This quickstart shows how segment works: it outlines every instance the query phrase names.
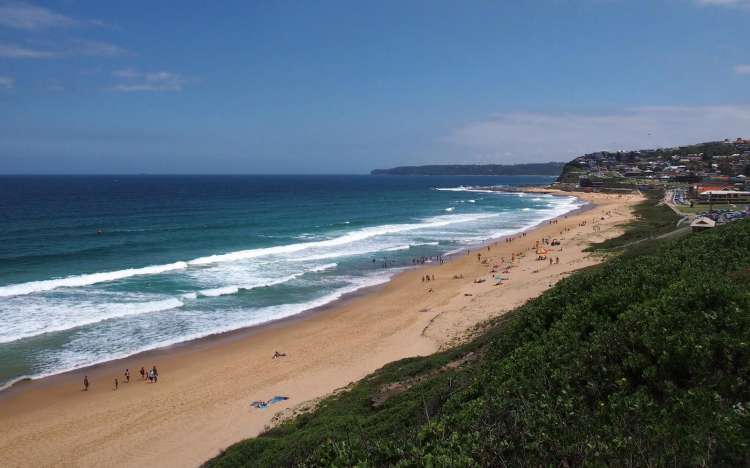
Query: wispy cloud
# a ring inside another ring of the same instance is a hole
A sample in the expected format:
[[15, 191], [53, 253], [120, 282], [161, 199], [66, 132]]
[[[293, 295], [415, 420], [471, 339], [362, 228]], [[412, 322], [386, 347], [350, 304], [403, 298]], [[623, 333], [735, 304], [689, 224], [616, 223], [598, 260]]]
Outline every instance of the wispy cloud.
[[121, 81], [110, 89], [119, 92], [170, 91], [181, 91], [188, 80], [184, 77], [178, 74], [166, 71], [148, 72], [141, 71], [130, 68], [115, 70], [112, 74]]
[[456, 146], [460, 154], [470, 154], [469, 159], [509, 162], [563, 160], [585, 153], [602, 150], [620, 150], [665, 147], [701, 141], [708, 141], [741, 136], [750, 136], [750, 106], [687, 106], [641, 107], [603, 114], [569, 113], [565, 114], [523, 113], [499, 114], [480, 121], [472, 122], [454, 130], [442, 141]]
[[69, 42], [67, 50], [67, 53], [71, 55], [79, 55], [92, 56], [107, 57], [123, 55], [129, 55], [130, 52], [119, 46], [109, 43], [101, 41], [93, 41], [76, 39]]
[[54, 28], [66, 28], [90, 25], [102, 25], [102, 22], [94, 20], [80, 20], [57, 13], [49, 9], [24, 2], [18, 2], [14, 1], [4, 2], [0, 1], [0, 26], [25, 30], [36, 30]]
[[116, 45], [106, 42], [75, 39], [66, 41], [63, 45], [55, 47], [34, 47], [16, 44], [17, 43], [0, 43], [0, 57], [16, 59], [58, 59], [76, 56], [103, 57], [110, 57], [130, 54], [127, 50]]
[[750, 75], [750, 64], [739, 64], [741, 65], [736, 65], [734, 68], [735, 73], [739, 75]]
[[23, 59], [41, 59], [58, 58], [59, 54], [52, 51], [36, 49], [11, 43], [0, 43], [0, 57], [6, 58]]
[[750, 7], [750, 0], [696, 0], [698, 4], [702, 5], [715, 6], [743, 7]]
[[15, 81], [12, 77], [6, 76], [0, 76], [0, 90], [6, 90], [4, 91], [12, 90], [15, 86]]

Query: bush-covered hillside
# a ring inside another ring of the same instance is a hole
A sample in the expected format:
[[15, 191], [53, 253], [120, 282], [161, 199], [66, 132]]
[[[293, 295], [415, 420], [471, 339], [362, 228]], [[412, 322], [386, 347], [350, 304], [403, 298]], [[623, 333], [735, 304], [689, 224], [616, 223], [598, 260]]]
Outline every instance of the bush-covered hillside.
[[750, 225], [746, 220], [674, 241], [663, 242], [649, 254], [616, 257], [599, 266], [572, 275], [536, 299], [494, 323], [485, 334], [465, 346], [425, 358], [410, 359], [390, 364], [344, 393], [326, 400], [319, 409], [252, 439], [234, 445], [208, 466], [424, 466], [557, 466], [584, 465], [635, 466], [747, 466], [750, 460]]
[[492, 164], [466, 165], [435, 165], [413, 166], [404, 166], [387, 169], [376, 169], [371, 171], [371, 175], [475, 175], [480, 176], [501, 175], [505, 176], [522, 175], [532, 175], [559, 176], [566, 163], [558, 162], [549, 162], [547, 163], [531, 163], [504, 165]]

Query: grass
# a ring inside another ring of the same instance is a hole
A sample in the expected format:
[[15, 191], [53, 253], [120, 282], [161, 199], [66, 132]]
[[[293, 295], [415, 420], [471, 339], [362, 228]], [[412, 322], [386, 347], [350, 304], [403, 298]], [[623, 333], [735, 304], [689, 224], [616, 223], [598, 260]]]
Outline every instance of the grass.
[[[698, 214], [710, 211], [711, 205], [707, 204], [696, 204], [692, 207], [685, 205], [678, 205], [678, 209], [683, 213], [688, 214]], [[712, 206], [714, 210], [722, 210], [743, 211], [747, 209], [750, 205], [744, 204], [731, 205], [729, 204], [713, 204]]]
[[662, 191], [649, 191], [644, 193], [647, 199], [635, 206], [634, 213], [637, 219], [625, 226], [625, 231], [621, 236], [607, 240], [603, 242], [594, 244], [586, 250], [590, 251], [608, 251], [625, 247], [635, 243], [665, 235], [677, 229], [676, 223], [681, 217], [665, 204], [662, 201], [664, 195]]

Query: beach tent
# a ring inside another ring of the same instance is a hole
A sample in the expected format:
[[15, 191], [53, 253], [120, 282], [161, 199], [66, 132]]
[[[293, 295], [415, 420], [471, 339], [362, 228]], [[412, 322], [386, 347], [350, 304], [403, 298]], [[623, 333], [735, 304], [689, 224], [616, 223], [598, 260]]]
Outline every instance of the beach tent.
[[716, 222], [708, 217], [697, 217], [690, 225], [693, 232], [696, 232], [716, 227]]

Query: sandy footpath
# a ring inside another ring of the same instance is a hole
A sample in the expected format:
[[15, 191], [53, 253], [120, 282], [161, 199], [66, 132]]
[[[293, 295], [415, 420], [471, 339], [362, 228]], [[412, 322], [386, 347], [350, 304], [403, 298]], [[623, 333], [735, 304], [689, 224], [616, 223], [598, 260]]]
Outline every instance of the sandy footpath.
[[[596, 258], [582, 251], [588, 245], [619, 234], [619, 226], [631, 219], [631, 206], [642, 198], [632, 195], [577, 194], [595, 204], [593, 208], [542, 225], [509, 242], [501, 238], [497, 243], [458, 257], [442, 265], [431, 265], [404, 272], [376, 291], [347, 300], [333, 307], [297, 318], [151, 352], [99, 366], [18, 385], [0, 395], [0, 466], [197, 466], [228, 445], [261, 432], [276, 413], [324, 395], [361, 378], [389, 362], [406, 357], [429, 354], [458, 341], [476, 324], [502, 314], [536, 296], [572, 271], [598, 262]], [[544, 237], [559, 239], [561, 246], [549, 247], [546, 261], [538, 261], [535, 243]], [[141, 380], [137, 370], [154, 365], [159, 369], [159, 382], [152, 385]], [[290, 399], [264, 410], [249, 407], [252, 400], [267, 400], [278, 394]], [[113, 391], [113, 380], [129, 367], [132, 380]], [[92, 384], [88, 392], [80, 391], [84, 373]], [[286, 353], [287, 357], [272, 359], [275, 350]], [[436, 280], [423, 283], [424, 274], [434, 275]], [[497, 286], [495, 275], [510, 278]], [[558, 257], [560, 263], [550, 265], [549, 259]]]

